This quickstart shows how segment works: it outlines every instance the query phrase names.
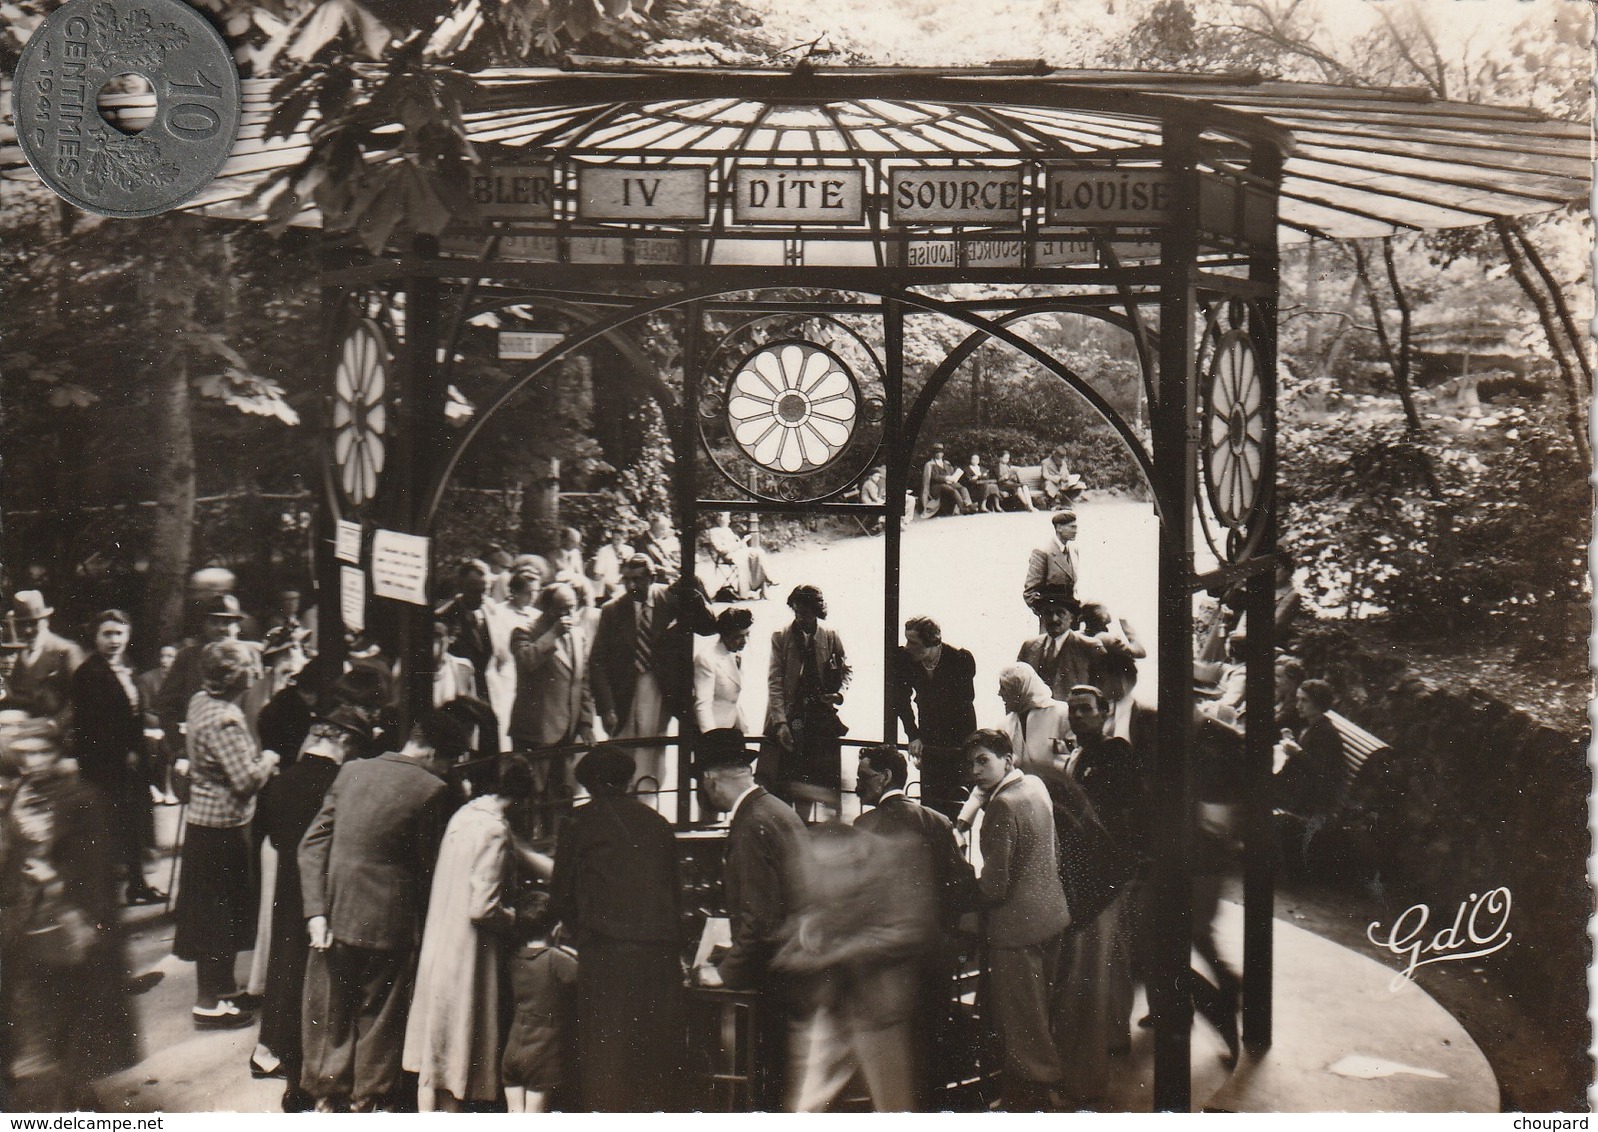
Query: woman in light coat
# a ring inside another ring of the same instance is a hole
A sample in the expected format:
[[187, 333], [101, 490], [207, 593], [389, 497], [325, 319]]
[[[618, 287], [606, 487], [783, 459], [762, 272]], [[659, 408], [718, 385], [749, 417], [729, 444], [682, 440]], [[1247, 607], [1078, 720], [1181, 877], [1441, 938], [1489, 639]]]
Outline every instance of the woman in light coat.
[[501, 959], [502, 937], [516, 921], [508, 893], [516, 856], [511, 835], [512, 810], [529, 796], [533, 775], [525, 759], [507, 755], [495, 792], [475, 798], [455, 813], [446, 830], [436, 864], [418, 964], [414, 994], [406, 1028], [402, 1067], [419, 1075], [419, 1111], [457, 1111], [461, 1102], [490, 1102], [498, 1099], [500, 1086], [499, 1060], [504, 1038], [500, 1015], [501, 983], [505, 976]]
[[748, 728], [740, 704], [742, 684], [741, 653], [747, 643], [753, 620], [753, 613], [746, 608], [736, 607], [721, 611], [716, 620], [718, 640], [696, 650], [694, 661], [694, 705], [699, 729], [702, 733], [731, 727], [747, 734]]
[[[1016, 662], [1000, 671], [999, 696], [1008, 714], [1006, 726], [1015, 754], [1015, 767], [1023, 772], [1056, 779], [1061, 776], [1069, 750], [1070, 729], [1067, 704], [1054, 699], [1049, 685], [1028, 663]], [[981, 789], [973, 789], [958, 818], [957, 826], [969, 830], [986, 797]]]

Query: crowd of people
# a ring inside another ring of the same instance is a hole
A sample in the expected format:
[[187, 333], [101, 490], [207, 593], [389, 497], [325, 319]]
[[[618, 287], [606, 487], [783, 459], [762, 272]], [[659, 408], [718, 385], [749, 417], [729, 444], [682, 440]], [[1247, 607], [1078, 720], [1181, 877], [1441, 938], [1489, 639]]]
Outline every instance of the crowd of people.
[[[434, 697], [400, 727], [393, 666], [358, 639], [335, 672], [317, 652], [314, 623], [290, 590], [255, 630], [233, 593], [203, 594], [200, 632], [141, 674], [128, 663], [131, 619], [108, 609], [91, 622], [92, 655], [49, 629], [52, 610], [38, 590], [16, 593], [0, 647], [0, 767], [5, 785], [0, 864], [8, 1109], [90, 1108], [84, 1085], [137, 1059], [116, 905], [166, 900], [147, 875], [151, 806], [184, 799], [173, 954], [195, 965], [195, 1029], [260, 1028], [251, 1074], [285, 1079], [285, 1111], [484, 1108], [643, 1111], [689, 1107], [687, 1017], [691, 986], [754, 996], [753, 1106], [822, 1111], [856, 1083], [877, 1110], [933, 1109], [977, 1042], [962, 1030], [955, 982], [977, 953], [1005, 1108], [1091, 1108], [1103, 1102], [1113, 1059], [1130, 1049], [1134, 983], [1146, 973], [1152, 712], [1132, 702], [1142, 648], [1127, 621], [1077, 594], [1076, 515], [1069, 507], [1052, 515], [1053, 539], [1033, 552], [1021, 594], [1039, 626], [993, 679], [1005, 726], [976, 728], [977, 662], [926, 615], [911, 617], [888, 665], [887, 692], [908, 744], [863, 747], [854, 776], [863, 814], [841, 823], [842, 703], [852, 671], [819, 587], [799, 583], [786, 596], [793, 617], [771, 640], [766, 713], [757, 740], [741, 702], [750, 608], [773, 585], [763, 558], [721, 521], [706, 535], [700, 570], [685, 570], [676, 536], [659, 523], [634, 546], [614, 535], [589, 558], [573, 530], [557, 555], [467, 561], [436, 613]], [[1202, 646], [1197, 784], [1211, 822], [1202, 830], [1194, 945], [1212, 971], [1184, 990], [1236, 1055], [1238, 980], [1216, 950], [1209, 923], [1236, 836], [1224, 815], [1238, 803], [1241, 620], [1226, 601]], [[673, 823], [660, 811], [668, 734], [691, 746], [699, 818], [726, 815], [725, 943], [691, 964]], [[1341, 744], [1325, 717], [1331, 690], [1287, 656], [1278, 663], [1279, 807], [1314, 822], [1337, 805]], [[1278, 628], [1294, 615], [1289, 563]], [[247, 950], [255, 966], [241, 983], [235, 961]]]

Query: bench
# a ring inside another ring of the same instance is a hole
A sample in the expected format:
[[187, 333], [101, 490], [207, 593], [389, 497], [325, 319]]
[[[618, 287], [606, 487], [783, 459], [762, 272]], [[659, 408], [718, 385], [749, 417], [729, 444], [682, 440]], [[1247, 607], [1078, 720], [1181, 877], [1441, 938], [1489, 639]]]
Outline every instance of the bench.
[[[1019, 476], [1020, 482], [1032, 495], [1034, 506], [1043, 506], [1041, 465], [1025, 466], [1012, 465], [1012, 469]], [[932, 518], [939, 512], [935, 503], [930, 509], [924, 506], [920, 496], [920, 484], [918, 480], [906, 493], [911, 497], [907, 502], [907, 518]]]
[[[1340, 738], [1343, 760], [1343, 795], [1338, 808], [1316, 827], [1297, 815], [1276, 810], [1278, 830], [1283, 834], [1284, 862], [1298, 861], [1307, 872], [1340, 878], [1366, 880], [1377, 873], [1379, 862], [1379, 825], [1386, 808], [1386, 777], [1393, 753], [1389, 743], [1334, 710], [1325, 714]], [[1285, 852], [1296, 843], [1298, 852]]]

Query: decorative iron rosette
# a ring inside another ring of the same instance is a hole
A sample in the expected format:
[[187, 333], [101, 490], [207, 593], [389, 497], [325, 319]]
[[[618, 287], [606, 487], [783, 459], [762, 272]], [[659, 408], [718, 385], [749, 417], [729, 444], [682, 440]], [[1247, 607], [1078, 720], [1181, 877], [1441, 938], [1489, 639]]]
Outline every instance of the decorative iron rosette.
[[[728, 333], [710, 354], [696, 411], [703, 455], [736, 495], [786, 503], [809, 502], [839, 496], [860, 479], [879, 452], [886, 413], [882, 371], [875, 350], [856, 332], [828, 316], [814, 316], [803, 329], [831, 339], [826, 344], [796, 335], [793, 316], [761, 316]], [[786, 332], [768, 339], [761, 332], [774, 324]], [[843, 353], [856, 358], [853, 366]]]
[[1201, 379], [1200, 468], [1201, 492], [1197, 501], [1201, 530], [1219, 562], [1234, 563], [1249, 557], [1258, 541], [1269, 483], [1265, 459], [1265, 430], [1270, 424], [1265, 415], [1265, 380], [1254, 339], [1248, 328], [1251, 311], [1241, 300], [1231, 300], [1212, 306], [1200, 345], [1197, 370]]
[[386, 460], [388, 414], [386, 402], [390, 381], [392, 356], [383, 327], [372, 318], [361, 318], [344, 338], [335, 371], [332, 413], [333, 436], [332, 441], [335, 481], [343, 497], [353, 509], [362, 507], [376, 496]]

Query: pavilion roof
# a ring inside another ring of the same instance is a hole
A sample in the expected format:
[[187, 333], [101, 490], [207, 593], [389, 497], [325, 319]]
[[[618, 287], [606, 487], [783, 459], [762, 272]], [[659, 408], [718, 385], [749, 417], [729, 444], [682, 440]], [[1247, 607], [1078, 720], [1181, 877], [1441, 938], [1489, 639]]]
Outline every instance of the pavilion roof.
[[[502, 68], [479, 72], [466, 118], [473, 141], [526, 152], [528, 161], [566, 158], [590, 162], [677, 164], [821, 159], [826, 164], [876, 160], [886, 165], [1091, 159], [1134, 160], [1154, 156], [1166, 122], [1196, 124], [1219, 142], [1269, 139], [1286, 154], [1278, 208], [1284, 236], [1369, 237], [1401, 231], [1467, 226], [1585, 203], [1591, 192], [1593, 141], [1590, 123], [1555, 120], [1528, 109], [1438, 100], [1424, 91], [1263, 80], [1255, 76], [1052, 70], [1033, 64], [937, 69], [827, 68], [784, 70], [650, 66], [612, 60], [574, 59], [564, 68]], [[226, 216], [257, 219], [264, 208], [246, 199], [260, 178], [304, 159], [308, 138], [264, 139], [272, 81], [246, 80], [240, 137], [218, 179], [186, 207]], [[0, 166], [14, 176], [24, 167], [13, 136], [0, 138]]]

